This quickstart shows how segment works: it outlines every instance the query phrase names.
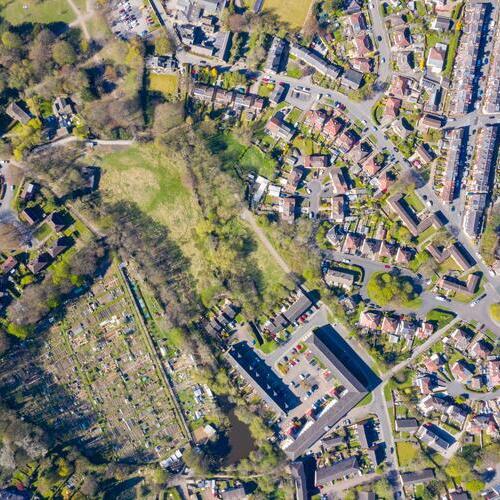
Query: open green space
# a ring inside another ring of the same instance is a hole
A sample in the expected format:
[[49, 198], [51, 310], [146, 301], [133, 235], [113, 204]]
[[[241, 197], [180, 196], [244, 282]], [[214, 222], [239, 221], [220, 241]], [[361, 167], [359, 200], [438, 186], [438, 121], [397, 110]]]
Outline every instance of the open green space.
[[455, 313], [444, 308], [434, 309], [428, 312], [426, 316], [426, 321], [433, 323], [435, 325], [436, 329], [440, 329], [444, 327], [456, 317]]
[[405, 201], [417, 212], [423, 211], [425, 207], [423, 203], [414, 191], [410, 191], [409, 193], [405, 195]]
[[491, 304], [489, 308], [489, 312], [491, 317], [495, 322], [499, 322], [500, 324], [500, 303], [494, 303], [496, 304]]
[[398, 459], [400, 467], [407, 467], [411, 465], [419, 455], [420, 450], [417, 444], [410, 442], [397, 442], [396, 445]]
[[298, 0], [264, 0], [264, 9], [273, 11], [280, 17], [283, 22], [288, 24], [292, 28], [301, 28], [306, 20], [312, 1], [313, 0], [296, 1]]
[[150, 90], [160, 92], [166, 95], [171, 95], [176, 93], [178, 89], [179, 81], [178, 75], [174, 74], [150, 74], [149, 79], [149, 86]]
[[[209, 291], [211, 296], [220, 291], [219, 283], [208, 269], [207, 258], [209, 251], [209, 242], [199, 235], [205, 224], [202, 212], [197, 200], [184, 162], [175, 160], [152, 145], [138, 145], [130, 148], [109, 153], [95, 159], [102, 166], [101, 191], [105, 200], [112, 202], [120, 200], [128, 200], [137, 204], [139, 208], [154, 219], [168, 228], [170, 235], [190, 262], [190, 270], [197, 281], [200, 294]], [[262, 290], [274, 296], [281, 296], [286, 276], [257, 238], [251, 255], [261, 273]], [[255, 148], [250, 154], [245, 153], [245, 161], [254, 164], [260, 151]], [[234, 147], [234, 141], [230, 144]]]
[[232, 172], [235, 168], [241, 175], [246, 176], [247, 173], [253, 172], [268, 178], [272, 178], [276, 168], [276, 163], [266, 155], [256, 146], [252, 145], [248, 147], [240, 143], [236, 137], [232, 134], [219, 134], [211, 138], [209, 142], [209, 146], [212, 152], [218, 155], [222, 163], [224, 169]]
[[35, 22], [43, 24], [47, 24], [57, 22], [71, 23], [75, 19], [75, 15], [69, 4], [66, 0], [0, 0], [0, 12], [2, 17], [12, 24], [17, 25], [30, 22]]

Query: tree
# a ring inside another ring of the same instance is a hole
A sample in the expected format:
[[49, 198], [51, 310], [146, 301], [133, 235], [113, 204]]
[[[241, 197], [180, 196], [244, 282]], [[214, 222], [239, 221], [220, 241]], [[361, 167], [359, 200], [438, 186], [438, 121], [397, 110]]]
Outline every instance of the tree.
[[22, 47], [23, 43], [23, 42], [20, 36], [15, 33], [9, 31], [5, 31], [2, 35], [1, 38], [3, 45], [9, 49], [18, 49]]
[[72, 45], [68, 42], [64, 40], [60, 40], [53, 45], [52, 50], [52, 56], [54, 60], [59, 66], [70, 65], [75, 63], [76, 59], [76, 53]]
[[155, 53], [160, 56], [164, 56], [168, 55], [172, 53], [172, 44], [169, 38], [165, 35], [159, 35], [155, 40]]

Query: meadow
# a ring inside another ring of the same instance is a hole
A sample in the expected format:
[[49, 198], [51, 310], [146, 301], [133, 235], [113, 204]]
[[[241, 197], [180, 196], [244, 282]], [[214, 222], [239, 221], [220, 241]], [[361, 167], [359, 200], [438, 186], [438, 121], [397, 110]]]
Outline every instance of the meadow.
[[[203, 215], [196, 199], [187, 171], [182, 161], [174, 161], [165, 154], [161, 152], [153, 145], [139, 145], [123, 150], [110, 152], [94, 159], [102, 168], [102, 175], [100, 187], [106, 201], [129, 200], [136, 203], [143, 211], [168, 228], [171, 236], [179, 245], [185, 256], [191, 261], [191, 271], [198, 283], [198, 291], [207, 301], [220, 290], [218, 281], [206, 267], [207, 241], [200, 240], [198, 236], [204, 223]], [[277, 297], [283, 294], [282, 285], [286, 283], [286, 276], [255, 237], [255, 248], [251, 255], [261, 272], [263, 289], [267, 297]]]
[[303, 25], [307, 17], [312, 1], [312, 0], [299, 1], [295, 0], [264, 0], [264, 9], [274, 11], [284, 22], [289, 24], [291, 28], [302, 28]]

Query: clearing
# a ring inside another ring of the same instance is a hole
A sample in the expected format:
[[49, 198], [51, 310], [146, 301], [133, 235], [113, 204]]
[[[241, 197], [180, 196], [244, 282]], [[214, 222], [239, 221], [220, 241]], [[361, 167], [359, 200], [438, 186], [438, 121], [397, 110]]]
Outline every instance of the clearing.
[[302, 28], [303, 25], [307, 17], [312, 1], [312, 0], [299, 1], [295, 0], [264, 0], [264, 9], [273, 11], [280, 17], [282, 21], [289, 24], [291, 28]]
[[[35, 22], [45, 24], [56, 22], [63, 22], [68, 24], [75, 20], [75, 14], [66, 0], [43, 0], [37, 2], [33, 0], [0, 0], [0, 15], [13, 25], [18, 25], [30, 22]], [[76, 2], [78, 7], [81, 2]]]

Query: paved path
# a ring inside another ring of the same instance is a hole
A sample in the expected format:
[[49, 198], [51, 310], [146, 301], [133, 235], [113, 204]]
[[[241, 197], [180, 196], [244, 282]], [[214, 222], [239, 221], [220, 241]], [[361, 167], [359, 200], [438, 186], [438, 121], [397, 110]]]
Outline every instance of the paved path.
[[460, 320], [459, 317], [456, 317], [442, 329], [438, 330], [427, 339], [424, 343], [413, 349], [411, 356], [405, 360], [400, 363], [396, 365], [388, 371], [383, 375], [383, 379], [386, 380], [390, 379], [394, 375], [405, 368], [415, 360], [419, 356], [435, 344], [441, 337], [445, 332]]
[[83, 140], [72, 135], [67, 137], [44, 144], [33, 148], [32, 153], [38, 153], [54, 147], [64, 146], [71, 143], [76, 142], [87, 142], [102, 146], [108, 146], [127, 147], [135, 144], [135, 140], [103, 140], [99, 139], [87, 140]]

